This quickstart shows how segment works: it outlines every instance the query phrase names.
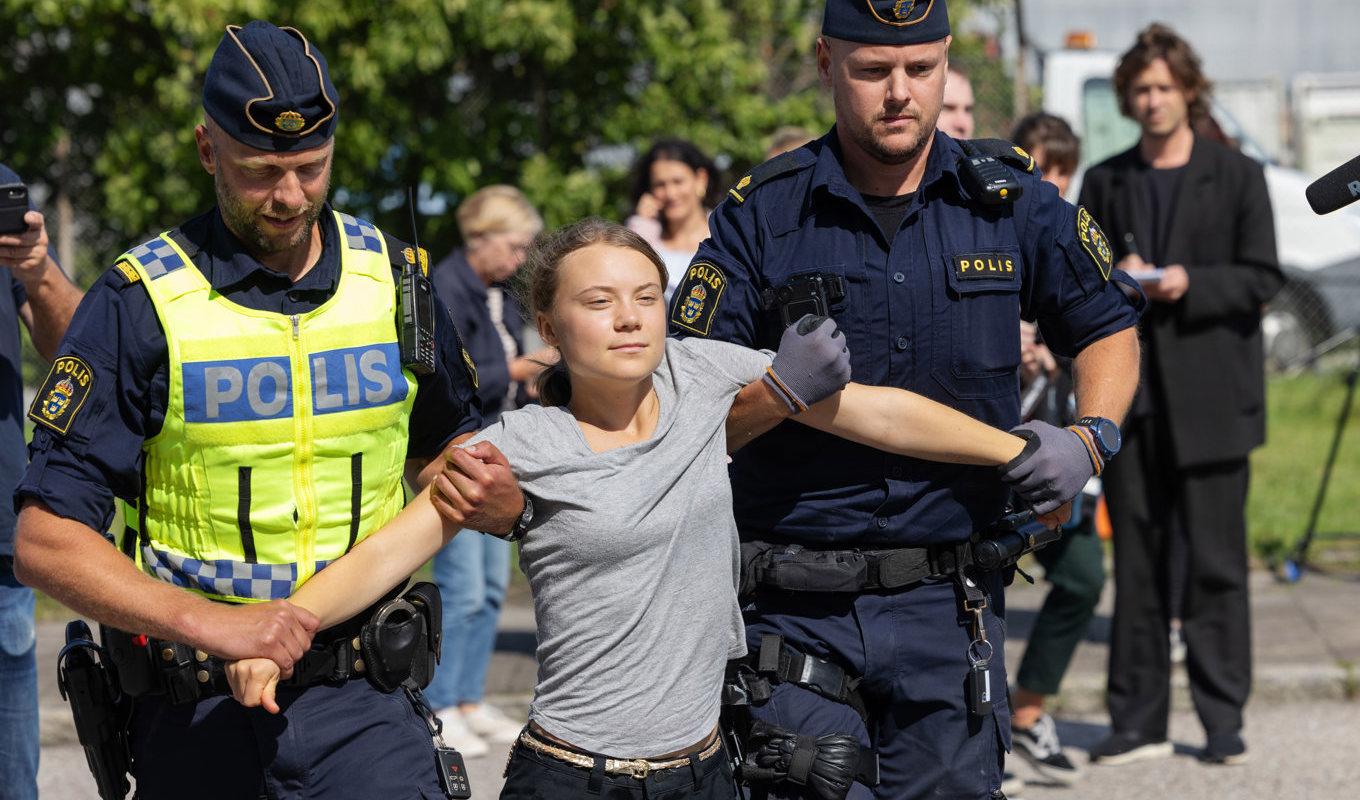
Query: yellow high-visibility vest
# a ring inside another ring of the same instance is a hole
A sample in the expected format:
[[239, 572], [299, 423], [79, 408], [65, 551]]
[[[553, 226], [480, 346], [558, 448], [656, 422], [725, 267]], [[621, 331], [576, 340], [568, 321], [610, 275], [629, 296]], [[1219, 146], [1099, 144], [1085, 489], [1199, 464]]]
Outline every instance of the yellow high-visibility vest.
[[125, 504], [126, 536], [138, 539], [119, 543], [151, 575], [215, 599], [246, 602], [285, 598], [314, 574], [395, 516], [403, 504], [402, 478], [408, 440], [408, 419], [417, 389], [416, 378], [401, 365], [396, 324], [396, 289], [383, 235], [369, 223], [338, 212], [316, 224], [334, 224], [341, 255], [341, 274], [333, 297], [311, 312], [289, 315], [245, 308], [219, 295], [168, 232], [127, 252], [119, 261], [135, 271], [149, 294], [168, 340], [169, 400], [161, 432], [145, 441], [145, 490], [137, 505]]

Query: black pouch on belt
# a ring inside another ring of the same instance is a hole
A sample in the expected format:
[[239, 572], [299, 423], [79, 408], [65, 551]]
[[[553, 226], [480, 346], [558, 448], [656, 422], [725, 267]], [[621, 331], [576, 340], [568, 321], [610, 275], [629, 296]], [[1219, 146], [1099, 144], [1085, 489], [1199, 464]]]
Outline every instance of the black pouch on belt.
[[360, 632], [362, 654], [368, 666], [367, 674], [371, 683], [381, 691], [391, 693], [410, 680], [418, 689], [427, 684], [433, 673], [432, 663], [436, 646], [432, 646], [431, 625], [438, 617], [439, 599], [438, 590], [431, 584], [421, 582], [401, 596], [382, 604]]

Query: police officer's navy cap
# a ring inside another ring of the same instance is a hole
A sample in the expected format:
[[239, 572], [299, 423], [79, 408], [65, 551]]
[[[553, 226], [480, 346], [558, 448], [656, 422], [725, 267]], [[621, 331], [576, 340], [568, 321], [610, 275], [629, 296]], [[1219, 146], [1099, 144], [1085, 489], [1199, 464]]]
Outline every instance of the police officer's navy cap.
[[825, 8], [822, 35], [864, 44], [894, 45], [917, 44], [941, 40], [951, 33], [945, 0], [827, 0]]
[[298, 30], [255, 20], [244, 26], [229, 25], [215, 52], [205, 76], [203, 103], [206, 114], [234, 139], [253, 148], [270, 151], [300, 150], [320, 146], [332, 137], [338, 120], [339, 100], [324, 57]]

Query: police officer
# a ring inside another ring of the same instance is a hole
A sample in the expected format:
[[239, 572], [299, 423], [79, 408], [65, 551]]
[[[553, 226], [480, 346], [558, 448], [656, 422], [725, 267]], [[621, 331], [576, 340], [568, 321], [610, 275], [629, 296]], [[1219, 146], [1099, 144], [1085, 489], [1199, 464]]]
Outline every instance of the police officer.
[[[413, 478], [450, 441], [479, 427], [474, 375], [441, 302], [435, 302], [433, 370], [420, 370], [400, 345], [397, 276], [427, 259], [365, 221], [334, 209], [326, 202], [340, 103], [323, 55], [296, 30], [259, 21], [227, 28], [205, 76], [203, 123], [195, 129], [198, 156], [215, 185], [219, 206], [126, 252], [86, 296], [28, 415], [35, 425], [30, 467], [20, 485], [16, 569], [21, 579], [108, 626], [130, 633], [134, 648], [154, 640], [156, 668], [133, 702], [129, 735], [139, 798], [202, 797], [440, 796], [431, 735], [407, 698], [375, 691], [350, 643], [355, 630], [316, 633], [316, 618], [286, 600], [297, 587], [395, 515], [403, 505], [402, 473]], [[300, 674], [276, 718], [223, 696], [217, 658], [267, 657]], [[520, 494], [507, 469], [494, 463], [473, 471], [487, 495], [471, 526], [507, 531], [520, 511]], [[117, 499], [126, 525], [111, 547], [101, 534], [111, 524]], [[186, 651], [190, 677], [187, 686], [174, 666]]]
[[[771, 348], [791, 314], [829, 312], [848, 338], [853, 381], [909, 388], [1005, 429], [1018, 424], [1019, 321], [1035, 318], [1054, 351], [1075, 357], [1080, 424], [1064, 429], [1030, 422], [1018, 429], [1036, 445], [1001, 474], [1043, 513], [1072, 497], [1118, 448], [1118, 427], [1138, 380], [1136, 325], [1142, 298], [1126, 277], [1112, 271], [1109, 247], [1090, 215], [1066, 203], [1033, 172], [1029, 157], [995, 141], [965, 147], [936, 128], [947, 68], [950, 32], [945, 1], [828, 0], [816, 55], [820, 75], [833, 94], [837, 125], [821, 139], [760, 165], [736, 183], [711, 219], [711, 238], [701, 246], [671, 306], [672, 332]], [[773, 797], [923, 798], [999, 797], [1003, 755], [1010, 742], [1005, 690], [1001, 576], [975, 568], [969, 539], [1002, 515], [1010, 491], [994, 470], [904, 459], [793, 425], [784, 425], [738, 452], [731, 467], [735, 511], [743, 542], [749, 658], [738, 664], [726, 699], [746, 706], [759, 724], [750, 743], [766, 779], [772, 762], [783, 781], [758, 788]], [[729, 443], [776, 423], [777, 407], [752, 386], [735, 409]], [[834, 734], [851, 735], [862, 746], [853, 787], [836, 784]]]

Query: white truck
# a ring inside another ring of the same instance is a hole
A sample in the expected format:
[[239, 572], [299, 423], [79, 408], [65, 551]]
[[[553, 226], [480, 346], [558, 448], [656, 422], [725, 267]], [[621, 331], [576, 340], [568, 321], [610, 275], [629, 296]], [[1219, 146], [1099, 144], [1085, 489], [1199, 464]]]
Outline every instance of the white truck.
[[[1280, 263], [1288, 279], [1286, 287], [1269, 305], [1263, 323], [1267, 359], [1275, 368], [1287, 368], [1307, 363], [1315, 353], [1326, 350], [1329, 343], [1360, 329], [1360, 204], [1321, 217], [1313, 213], [1304, 196], [1310, 180], [1304, 173], [1274, 164], [1220, 104], [1211, 111], [1225, 133], [1240, 144], [1242, 152], [1263, 164], [1274, 215]], [[1118, 56], [1112, 52], [1093, 50], [1060, 50], [1043, 54], [1043, 109], [1067, 119], [1082, 140], [1082, 169], [1130, 147], [1138, 138], [1138, 127], [1119, 113], [1112, 80]], [[1075, 200], [1080, 186], [1080, 169], [1070, 197]], [[1360, 139], [1353, 147], [1360, 154]]]

